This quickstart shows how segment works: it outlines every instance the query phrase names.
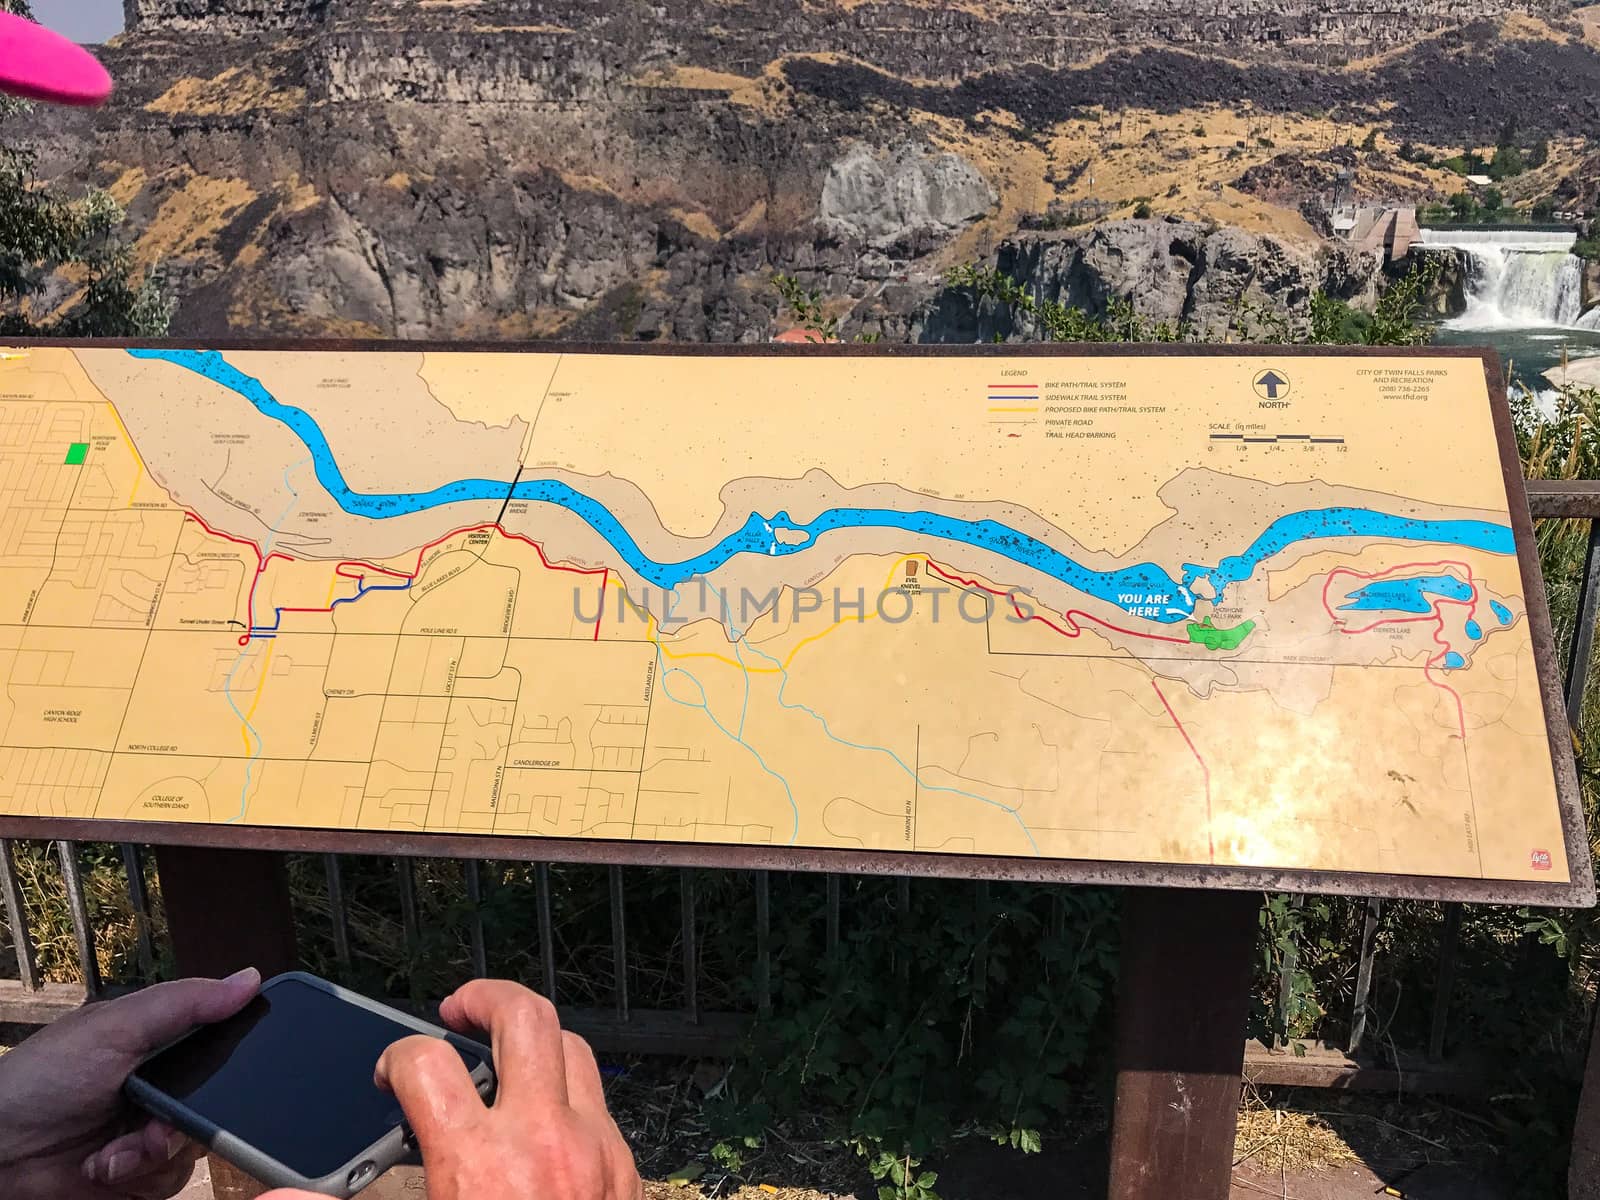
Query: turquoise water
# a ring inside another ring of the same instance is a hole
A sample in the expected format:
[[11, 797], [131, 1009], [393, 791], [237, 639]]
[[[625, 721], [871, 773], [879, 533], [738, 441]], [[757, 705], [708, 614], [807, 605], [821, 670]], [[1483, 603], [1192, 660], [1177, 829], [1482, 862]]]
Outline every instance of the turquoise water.
[[1502, 626], [1509, 625], [1513, 619], [1513, 615], [1509, 609], [1498, 601], [1491, 600], [1489, 603], [1491, 609], [1499, 622]]
[[1450, 651], [1446, 653], [1444, 660], [1444, 666], [1449, 669], [1457, 669], [1465, 666], [1465, 660], [1460, 654], [1454, 651]]
[[1340, 606], [1341, 610], [1387, 610], [1417, 613], [1428, 613], [1434, 604], [1425, 597], [1435, 596], [1464, 601], [1471, 598], [1472, 590], [1468, 584], [1452, 576], [1431, 575], [1375, 582], [1349, 593], [1346, 598], [1352, 602]]
[[1465, 622], [1464, 629], [1468, 637], [1474, 640], [1480, 640], [1482, 637], [1482, 631], [1480, 625], [1474, 620], [1469, 619]]
[[1560, 365], [1564, 356], [1570, 361], [1600, 355], [1600, 331], [1569, 328], [1510, 328], [1462, 330], [1441, 326], [1433, 329], [1433, 344], [1476, 347], [1489, 346], [1497, 351], [1504, 366], [1509, 366], [1515, 386], [1529, 388], [1536, 394], [1552, 387], [1542, 372]]
[[265, 416], [284, 423], [308, 447], [318, 482], [347, 513], [379, 520], [465, 501], [520, 499], [565, 507], [589, 524], [637, 575], [666, 590], [713, 572], [741, 553], [781, 557], [809, 548], [823, 534], [850, 528], [889, 528], [977, 547], [1041, 572], [1077, 590], [1144, 618], [1168, 623], [1189, 619], [1195, 609], [1192, 587], [1204, 581], [1219, 601], [1230, 584], [1249, 578], [1262, 561], [1298, 541], [1355, 536], [1456, 545], [1502, 554], [1515, 553], [1510, 527], [1478, 521], [1421, 521], [1363, 508], [1336, 507], [1292, 513], [1275, 520], [1242, 554], [1226, 557], [1215, 568], [1185, 563], [1180, 582], [1152, 562], [1105, 572], [1090, 569], [1035, 538], [992, 520], [968, 521], [931, 512], [849, 507], [825, 510], [809, 523], [797, 524], [781, 511], [767, 517], [752, 512], [739, 529], [700, 555], [676, 562], [659, 562], [646, 555], [625, 527], [602, 503], [555, 479], [494, 480], [465, 478], [421, 493], [359, 493], [350, 488], [320, 427], [307, 412], [277, 400], [259, 381], [241, 372], [216, 351], [138, 349], [127, 351], [136, 358], [170, 362], [237, 392]]

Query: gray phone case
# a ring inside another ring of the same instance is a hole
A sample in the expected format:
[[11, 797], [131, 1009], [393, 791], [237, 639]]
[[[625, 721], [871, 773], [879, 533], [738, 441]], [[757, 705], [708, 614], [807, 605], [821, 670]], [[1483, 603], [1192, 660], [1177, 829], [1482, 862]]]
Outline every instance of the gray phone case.
[[[394, 1165], [419, 1161], [407, 1130], [399, 1125], [336, 1170], [319, 1179], [307, 1178], [220, 1128], [174, 1098], [152, 1088], [135, 1074], [127, 1082], [124, 1089], [132, 1101], [270, 1187], [294, 1188], [335, 1197], [353, 1197]], [[326, 992], [346, 1002], [380, 1014], [419, 1033], [440, 1037], [481, 1057], [481, 1065], [470, 1074], [474, 1084], [487, 1101], [492, 1099], [495, 1087], [491, 1050], [486, 1046], [307, 973], [290, 971], [266, 981], [260, 990], [265, 993], [282, 982], [294, 980]]]

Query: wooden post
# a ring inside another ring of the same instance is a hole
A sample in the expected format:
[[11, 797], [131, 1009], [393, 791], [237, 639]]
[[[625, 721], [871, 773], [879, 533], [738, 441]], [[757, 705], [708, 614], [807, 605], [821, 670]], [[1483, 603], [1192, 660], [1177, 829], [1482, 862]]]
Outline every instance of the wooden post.
[[1600, 1040], [1595, 1036], [1600, 1030], [1600, 1005], [1597, 1004], [1587, 1052], [1585, 1072], [1576, 1115], [1568, 1179], [1568, 1200], [1600, 1200]]
[[[266, 978], [299, 966], [284, 857], [278, 853], [162, 846], [155, 852], [163, 902], [179, 975], [221, 977], [252, 965]], [[216, 1156], [210, 1159], [215, 1200], [252, 1200], [268, 1189]]]
[[1109, 1200], [1228, 1200], [1241, 1086], [1251, 960], [1261, 898], [1256, 892], [1132, 889], [1125, 892], [1115, 1055], [1117, 1078], [1111, 1142]]

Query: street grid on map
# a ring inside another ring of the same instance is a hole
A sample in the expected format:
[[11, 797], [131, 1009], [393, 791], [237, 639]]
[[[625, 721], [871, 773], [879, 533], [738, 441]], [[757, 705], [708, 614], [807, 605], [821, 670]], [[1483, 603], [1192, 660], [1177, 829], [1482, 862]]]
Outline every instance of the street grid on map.
[[0, 814], [837, 848], [1567, 882], [1570, 878], [1527, 613], [1481, 364], [1474, 359], [819, 358], [25, 348], [0, 355]]

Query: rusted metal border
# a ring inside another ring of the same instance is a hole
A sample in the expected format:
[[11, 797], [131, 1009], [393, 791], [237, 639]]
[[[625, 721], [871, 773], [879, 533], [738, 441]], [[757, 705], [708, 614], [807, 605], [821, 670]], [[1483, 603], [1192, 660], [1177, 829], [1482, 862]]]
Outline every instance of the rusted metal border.
[[[748, 358], [883, 357], [1062, 358], [1370, 358], [1475, 359], [1482, 364], [1519, 560], [1571, 877], [1566, 883], [1308, 870], [1083, 860], [1035, 860], [922, 852], [881, 852], [819, 848], [642, 842], [261, 826], [222, 826], [159, 822], [0, 816], [0, 836], [143, 842], [167, 845], [525, 861], [537, 859], [606, 864], [862, 873], [1088, 884], [1236, 889], [1572, 907], [1593, 905], [1595, 889], [1561, 688], [1560, 674], [1500, 363], [1495, 352], [1467, 347], [1404, 347], [1079, 343], [956, 346], [863, 344], [759, 345], [397, 341], [322, 339], [236, 339], [152, 341], [128, 339], [10, 339], [6, 345], [69, 349], [115, 349], [145, 346], [223, 351], [510, 353]], [[1540, 488], [1541, 499], [1565, 493]]]
[[1536, 519], [1556, 518], [1579, 519], [1600, 519], [1600, 480], [1560, 480], [1526, 479], [1524, 485], [1531, 516]]

